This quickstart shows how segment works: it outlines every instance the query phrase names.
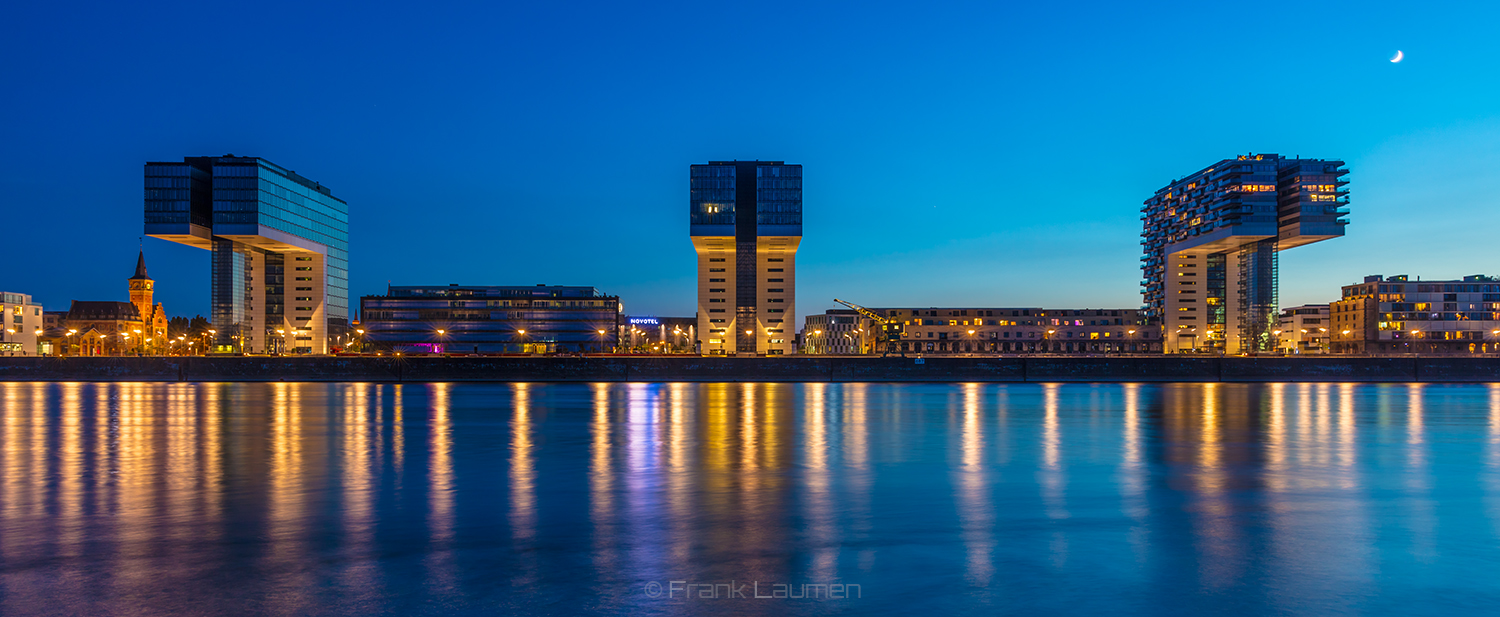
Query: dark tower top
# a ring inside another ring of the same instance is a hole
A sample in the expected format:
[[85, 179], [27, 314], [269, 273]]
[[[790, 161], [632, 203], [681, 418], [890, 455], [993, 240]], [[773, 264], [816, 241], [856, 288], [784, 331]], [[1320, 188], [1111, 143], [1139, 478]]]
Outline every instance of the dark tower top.
[[147, 269], [145, 264], [143, 250], [139, 255], [135, 273], [129, 280], [152, 280], [147, 274]]

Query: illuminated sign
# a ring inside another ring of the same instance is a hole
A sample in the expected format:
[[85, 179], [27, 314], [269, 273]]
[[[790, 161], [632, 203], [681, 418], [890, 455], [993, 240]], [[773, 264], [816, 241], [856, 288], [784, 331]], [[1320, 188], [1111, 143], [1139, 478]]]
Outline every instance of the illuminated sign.
[[631, 325], [661, 325], [657, 317], [630, 317], [627, 322]]

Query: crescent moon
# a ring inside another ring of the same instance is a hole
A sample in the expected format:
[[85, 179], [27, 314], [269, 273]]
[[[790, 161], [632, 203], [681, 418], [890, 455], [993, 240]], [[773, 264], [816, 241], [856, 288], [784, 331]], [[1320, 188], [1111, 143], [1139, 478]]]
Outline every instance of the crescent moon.
[[1394, 57], [1393, 56], [1390, 60], [1391, 63], [1398, 63], [1402, 61], [1404, 57], [1403, 51], [1398, 50]]

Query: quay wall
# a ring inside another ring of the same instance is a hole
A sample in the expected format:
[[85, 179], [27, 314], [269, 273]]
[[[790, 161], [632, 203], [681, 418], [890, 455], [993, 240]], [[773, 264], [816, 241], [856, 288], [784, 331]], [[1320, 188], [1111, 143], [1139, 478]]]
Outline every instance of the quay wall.
[[82, 357], [66, 358], [0, 357], [0, 381], [299, 382], [782, 382], [1500, 382], [1500, 357], [1340, 357], [1203, 357], [1161, 356], [1079, 357], [1044, 356], [889, 358], [821, 356], [795, 356], [780, 358], [742, 358], [678, 356], [501, 357]]

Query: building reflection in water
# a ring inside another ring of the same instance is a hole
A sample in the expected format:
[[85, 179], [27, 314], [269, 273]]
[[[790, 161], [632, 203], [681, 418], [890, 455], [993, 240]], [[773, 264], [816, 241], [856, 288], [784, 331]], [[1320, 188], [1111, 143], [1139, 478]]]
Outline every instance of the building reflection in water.
[[590, 436], [589, 481], [590, 524], [593, 537], [592, 555], [596, 570], [603, 579], [616, 571], [617, 560], [616, 551], [614, 480], [614, 471], [612, 445], [612, 431], [614, 424], [611, 414], [610, 385], [601, 383], [590, 384], [592, 392], [592, 417], [589, 427]]
[[815, 580], [829, 580], [836, 573], [838, 539], [829, 455], [831, 447], [828, 436], [827, 399], [829, 385], [822, 383], [811, 383], [804, 387], [804, 404], [802, 434], [804, 466], [803, 487], [808, 536], [811, 541], [812, 553], [809, 576]]
[[427, 591], [440, 597], [452, 594], [455, 587], [453, 558], [456, 547], [454, 541], [454, 485], [452, 420], [450, 416], [452, 383], [432, 383], [427, 386], [429, 405], [427, 412], [427, 429], [429, 437], [428, 468], [428, 530], [431, 548], [426, 560], [428, 580]]
[[994, 516], [989, 487], [989, 467], [984, 459], [985, 444], [984, 433], [985, 422], [981, 405], [980, 385], [973, 383], [962, 384], [961, 464], [955, 472], [961, 534], [967, 554], [967, 578], [971, 585], [988, 586], [993, 572], [992, 555], [994, 548], [993, 534]]
[[[707, 579], [895, 581], [909, 552], [946, 581], [962, 576], [970, 599], [1029, 576], [1069, 578], [1107, 561], [1136, 592], [1168, 578], [1175, 594], [1231, 594], [1250, 587], [1277, 591], [1249, 601], [1292, 614], [1321, 598], [1332, 611], [1359, 612], [1361, 599], [1446, 563], [1444, 558], [1486, 540], [1447, 530], [1478, 529], [1500, 539], [1500, 386], [1310, 384], [930, 385], [809, 384], [495, 385], [0, 383], [0, 614], [47, 612], [47, 603], [73, 597], [137, 603], [132, 610], [149, 614], [179, 610], [189, 598], [231, 596], [245, 612], [326, 613], [376, 596], [420, 593], [423, 602], [460, 607], [494, 587], [519, 598], [581, 568], [617, 612], [630, 612], [635, 580], [677, 575]], [[911, 474], [932, 475], [936, 506], [919, 508], [921, 521], [891, 519], [912, 500]], [[903, 538], [915, 525], [938, 537], [913, 554]], [[491, 401], [494, 415], [455, 429], [455, 417], [471, 421], [475, 400]], [[118, 613], [124, 604], [99, 604], [78, 613]], [[574, 517], [575, 526], [548, 524], [552, 511]]]

